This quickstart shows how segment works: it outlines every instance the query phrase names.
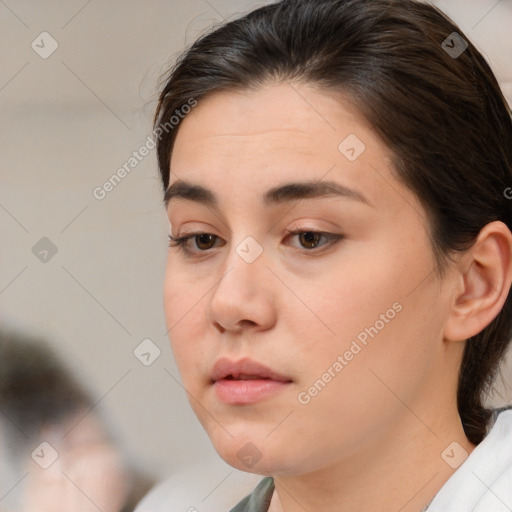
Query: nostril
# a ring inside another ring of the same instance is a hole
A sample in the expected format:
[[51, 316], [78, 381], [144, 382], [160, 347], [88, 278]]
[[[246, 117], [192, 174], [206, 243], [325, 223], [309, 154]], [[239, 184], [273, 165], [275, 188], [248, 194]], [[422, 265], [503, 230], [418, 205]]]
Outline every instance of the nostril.
[[250, 327], [257, 325], [256, 322], [249, 320], [242, 320], [239, 322], [241, 326], [252, 326]]
[[221, 332], [219, 333], [224, 333], [225, 331], [225, 330], [218, 322], [214, 322], [215, 327]]

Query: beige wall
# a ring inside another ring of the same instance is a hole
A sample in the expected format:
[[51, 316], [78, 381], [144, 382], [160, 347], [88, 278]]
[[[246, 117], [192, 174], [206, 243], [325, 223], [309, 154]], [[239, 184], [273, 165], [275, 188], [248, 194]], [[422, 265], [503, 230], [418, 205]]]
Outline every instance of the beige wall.
[[[93, 391], [123, 445], [149, 469], [159, 475], [213, 450], [190, 410], [183, 391], [170, 375], [178, 376], [165, 333], [161, 294], [166, 248], [167, 225], [161, 205], [161, 192], [153, 150], [102, 200], [94, 198], [93, 189], [100, 186], [142, 146], [150, 132], [157, 78], [174, 56], [207, 25], [264, 2], [232, 0], [148, 1], [10, 1], [0, 4], [1, 61], [0, 106], [2, 113], [0, 215], [2, 253], [0, 273], [0, 322], [48, 337]], [[512, 1], [506, 0], [445, 1], [439, 3], [488, 57], [510, 100], [512, 96]], [[148, 337], [162, 350], [159, 358], [147, 368], [134, 357], [133, 350]], [[36, 258], [31, 249], [44, 236], [57, 247], [57, 253], [45, 263]], [[59, 45], [53, 54], [43, 60], [30, 45], [35, 40], [39, 53], [49, 52], [52, 43], [48, 36], [36, 37], [46, 30]]]

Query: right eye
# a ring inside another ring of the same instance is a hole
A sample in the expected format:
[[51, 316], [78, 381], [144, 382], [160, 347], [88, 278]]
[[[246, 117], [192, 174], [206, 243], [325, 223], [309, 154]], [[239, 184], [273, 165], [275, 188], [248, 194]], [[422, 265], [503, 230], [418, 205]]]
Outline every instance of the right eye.
[[[201, 232], [199, 233], [193, 233], [180, 237], [174, 237], [173, 235], [169, 235], [169, 247], [177, 247], [185, 253], [189, 255], [194, 253], [201, 252], [205, 252], [212, 248], [212, 242], [215, 242], [215, 240], [220, 238], [215, 235], [208, 233]], [[195, 239], [195, 246], [200, 250], [196, 252], [187, 245], [190, 239]]]

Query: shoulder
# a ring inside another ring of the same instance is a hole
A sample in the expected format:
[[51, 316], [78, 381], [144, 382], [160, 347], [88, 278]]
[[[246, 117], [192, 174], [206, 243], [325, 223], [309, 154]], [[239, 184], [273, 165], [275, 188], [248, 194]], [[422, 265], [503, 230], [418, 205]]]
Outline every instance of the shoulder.
[[504, 408], [496, 411], [487, 435], [439, 491], [428, 508], [427, 512], [499, 512], [510, 512], [512, 508], [512, 409]]

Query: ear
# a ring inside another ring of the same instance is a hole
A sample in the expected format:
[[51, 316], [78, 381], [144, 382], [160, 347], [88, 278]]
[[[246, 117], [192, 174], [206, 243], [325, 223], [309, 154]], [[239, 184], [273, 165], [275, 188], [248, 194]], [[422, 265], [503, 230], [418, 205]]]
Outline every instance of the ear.
[[465, 340], [481, 332], [498, 315], [502, 308], [509, 292], [512, 280], [512, 234], [506, 225], [500, 221], [495, 221], [486, 225], [480, 232], [473, 246], [460, 258], [456, 275], [458, 285], [454, 295], [450, 313], [445, 324], [444, 335], [445, 339], [452, 341], [460, 341]]

